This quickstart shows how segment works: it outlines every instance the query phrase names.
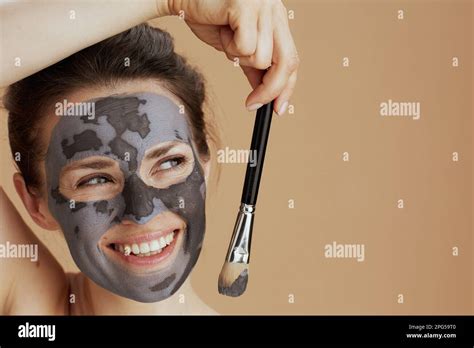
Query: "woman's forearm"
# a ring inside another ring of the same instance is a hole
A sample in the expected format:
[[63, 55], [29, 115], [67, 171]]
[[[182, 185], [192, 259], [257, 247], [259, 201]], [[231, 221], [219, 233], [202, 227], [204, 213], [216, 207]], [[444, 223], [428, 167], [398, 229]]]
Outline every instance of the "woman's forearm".
[[0, 87], [4, 87], [55, 63], [80, 50], [128, 29], [147, 20], [157, 17], [173, 14], [185, 14], [185, 21], [196, 36], [206, 43], [223, 52], [235, 63], [236, 58], [254, 89], [246, 99], [247, 109], [253, 110], [273, 100], [275, 113], [284, 114], [296, 84], [299, 59], [289, 26], [287, 10], [281, 0], [129, 0], [38, 0], [0, 3]]
[[41, 1], [15, 2], [3, 3], [0, 8], [1, 37], [0, 64], [0, 87], [4, 87], [59, 61], [80, 50], [147, 20], [160, 16], [168, 14], [167, 0], [140, 0], [134, 1], [120, 0], [52, 1]]

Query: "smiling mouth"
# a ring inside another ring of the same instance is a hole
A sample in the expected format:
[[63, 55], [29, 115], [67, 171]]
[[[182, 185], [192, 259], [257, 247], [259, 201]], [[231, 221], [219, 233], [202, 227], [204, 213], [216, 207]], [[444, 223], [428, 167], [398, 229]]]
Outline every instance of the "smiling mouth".
[[173, 242], [178, 231], [179, 230], [175, 230], [167, 234], [158, 238], [147, 241], [145, 241], [134, 243], [112, 243], [108, 246], [116, 251], [117, 251], [126, 256], [134, 255], [140, 257], [149, 257], [154, 255], [159, 254], [166, 250]]
[[170, 230], [164, 233], [154, 233], [134, 238], [130, 238], [126, 240], [116, 241], [107, 245], [108, 254], [111, 255], [125, 265], [132, 267], [136, 266], [143, 270], [147, 269], [149, 271], [153, 269], [157, 270], [165, 267], [173, 261], [177, 245], [179, 246], [183, 229], [179, 229]]

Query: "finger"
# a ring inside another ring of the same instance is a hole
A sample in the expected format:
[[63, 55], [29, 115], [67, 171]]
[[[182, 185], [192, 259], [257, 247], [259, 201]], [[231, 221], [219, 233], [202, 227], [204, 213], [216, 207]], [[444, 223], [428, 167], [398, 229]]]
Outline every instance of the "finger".
[[287, 85], [289, 78], [294, 71], [296, 71], [299, 64], [299, 61], [288, 26], [286, 32], [284, 29], [277, 25], [275, 29], [274, 40], [273, 63], [271, 67], [264, 76], [261, 84], [248, 96], [246, 105], [264, 104], [278, 97]]
[[[295, 65], [296, 63], [287, 62], [285, 58], [280, 62], [274, 63], [265, 73], [260, 84], [251, 92], [247, 98], [246, 104], [248, 109], [252, 110], [251, 106], [265, 104], [275, 99], [280, 96], [287, 86], [291, 89], [291, 84], [289, 85], [290, 76], [296, 71]], [[280, 98], [280, 103], [275, 106], [275, 110], [279, 110], [285, 101]]]
[[274, 64], [265, 73], [260, 84], [251, 92], [247, 98], [246, 103], [247, 108], [251, 111], [255, 109], [254, 105], [262, 105], [268, 103], [277, 97], [284, 88], [286, 84], [287, 80], [284, 73], [280, 72], [283, 68], [282, 65]]
[[297, 79], [297, 71], [294, 71], [290, 76], [288, 80], [288, 82], [286, 86], [280, 94], [275, 101], [274, 105], [274, 109], [277, 114], [281, 116], [285, 113], [287, 109], [289, 104], [289, 100], [290, 100], [295, 88]]
[[239, 57], [239, 64], [246, 66], [252, 67], [257, 69], [264, 70], [270, 67], [272, 62], [273, 46], [273, 29], [272, 25], [271, 16], [265, 15], [259, 18], [258, 25], [258, 32], [257, 47], [254, 55], [247, 57]]
[[256, 52], [258, 32], [257, 31], [257, 13], [254, 11], [248, 11], [248, 13], [242, 14], [235, 20], [231, 19], [227, 28], [231, 30], [221, 30], [221, 41], [225, 51], [227, 54], [235, 56], [251, 56]]
[[226, 49], [230, 44], [232, 42], [234, 33], [230, 27], [226, 26], [224, 26], [219, 29], [219, 33], [221, 44], [222, 50], [230, 61], [234, 61], [237, 57], [238, 61], [240, 65], [240, 57], [230, 54]]
[[188, 25], [193, 33], [202, 40], [206, 43], [214, 48], [219, 51], [224, 51], [221, 41], [220, 34], [214, 25], [201, 24], [193, 23]]

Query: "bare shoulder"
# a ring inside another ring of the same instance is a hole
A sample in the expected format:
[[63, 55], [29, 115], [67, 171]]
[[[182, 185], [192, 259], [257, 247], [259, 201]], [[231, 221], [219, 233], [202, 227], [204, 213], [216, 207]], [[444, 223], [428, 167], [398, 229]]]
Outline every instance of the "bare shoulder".
[[5, 315], [14, 314], [31, 314], [60, 315], [67, 314], [67, 303], [68, 283], [67, 278], [62, 268], [45, 246], [40, 242], [23, 220], [13, 204], [0, 186], [0, 313]]

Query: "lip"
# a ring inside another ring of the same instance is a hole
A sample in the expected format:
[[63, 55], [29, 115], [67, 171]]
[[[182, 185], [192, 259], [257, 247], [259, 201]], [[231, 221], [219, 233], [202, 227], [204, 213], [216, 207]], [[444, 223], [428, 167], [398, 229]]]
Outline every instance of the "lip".
[[[170, 229], [175, 232], [175, 235], [173, 241], [163, 249], [161, 253], [155, 255], [142, 257], [136, 256], [133, 253], [127, 256], [111, 247], [110, 244], [105, 247], [105, 252], [110, 258], [124, 267], [136, 273], [149, 273], [161, 270], [167, 267], [172, 263], [173, 263], [181, 246], [184, 233], [185, 233], [183, 229]], [[151, 240], [167, 232], [160, 232], [124, 239], [122, 240], [129, 241], [144, 241]]]
[[[187, 226], [185, 222], [175, 214], [168, 212], [163, 212], [142, 226], [128, 220], [124, 220], [121, 224], [115, 226], [104, 234], [99, 241], [98, 246], [103, 252], [106, 258], [118, 266], [131, 273], [144, 274], [153, 273], [169, 267], [176, 259], [181, 249], [184, 237], [187, 232]], [[144, 256], [137, 256], [132, 253], [126, 256], [123, 252], [115, 250], [115, 244], [128, 245], [154, 241], [174, 232], [174, 236], [171, 243], [163, 248], [161, 252], [154, 255]]]

